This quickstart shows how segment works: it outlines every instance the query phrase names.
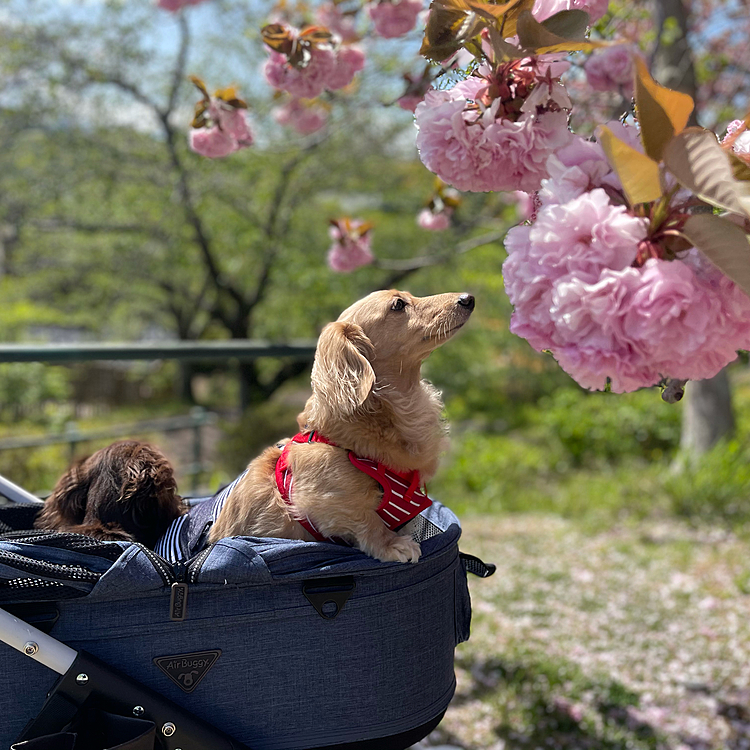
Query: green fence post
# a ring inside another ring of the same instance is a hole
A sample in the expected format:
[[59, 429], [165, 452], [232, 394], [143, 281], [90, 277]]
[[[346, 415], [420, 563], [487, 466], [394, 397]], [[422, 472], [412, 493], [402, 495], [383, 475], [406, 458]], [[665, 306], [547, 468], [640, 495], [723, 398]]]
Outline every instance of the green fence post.
[[76, 423], [71, 421], [72, 422], [66, 422], [64, 426], [64, 434], [69, 446], [69, 463], [72, 465], [76, 457], [76, 451], [77, 445], [80, 441], [80, 432]]
[[202, 406], [195, 406], [190, 411], [190, 415], [193, 422], [193, 454], [192, 479], [191, 488], [193, 493], [197, 492], [199, 485], [199, 480], [203, 469], [202, 454], [202, 428], [207, 422], [207, 412]]

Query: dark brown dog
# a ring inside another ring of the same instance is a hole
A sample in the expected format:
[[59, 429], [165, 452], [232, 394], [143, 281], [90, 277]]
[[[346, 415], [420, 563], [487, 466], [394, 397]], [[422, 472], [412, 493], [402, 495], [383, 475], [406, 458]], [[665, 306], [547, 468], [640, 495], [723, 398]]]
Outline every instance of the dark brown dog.
[[85, 534], [103, 540], [138, 541], [151, 549], [173, 520], [184, 512], [182, 499], [178, 494], [172, 467], [162, 452], [148, 443], [137, 441], [119, 441], [74, 464], [59, 480], [34, 524], [36, 528]]

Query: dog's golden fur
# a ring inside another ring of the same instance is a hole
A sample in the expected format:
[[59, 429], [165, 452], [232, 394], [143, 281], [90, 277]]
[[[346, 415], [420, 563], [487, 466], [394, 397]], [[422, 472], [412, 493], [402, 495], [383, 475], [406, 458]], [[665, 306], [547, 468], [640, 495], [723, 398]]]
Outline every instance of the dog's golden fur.
[[172, 466], [160, 450], [150, 444], [139, 441], [124, 440], [116, 442], [75, 463], [59, 480], [36, 520], [34, 528], [80, 533], [104, 540], [138, 541], [152, 548], [173, 520], [184, 512], [182, 499], [178, 494]]
[[210, 534], [210, 541], [237, 534], [312, 540], [311, 535], [296, 521], [308, 515], [324, 536], [344, 538], [370, 555], [384, 561], [416, 562], [421, 552], [417, 543], [388, 529], [376, 513], [382, 497], [380, 484], [350, 464], [348, 450], [400, 471], [418, 470], [423, 481], [429, 480], [436, 471], [446, 432], [441, 416], [442, 404], [439, 392], [420, 377], [421, 364], [431, 352], [450, 338], [468, 319], [475, 303], [469, 295], [443, 294], [419, 299], [404, 291], [376, 291], [345, 310], [337, 320], [324, 328], [319, 339], [312, 374], [312, 394], [297, 421], [302, 430], [314, 430], [334, 443], [291, 444], [288, 458], [294, 478], [293, 510], [284, 501], [276, 486], [274, 469], [282, 448], [270, 447], [249, 464], [248, 471], [229, 496]]

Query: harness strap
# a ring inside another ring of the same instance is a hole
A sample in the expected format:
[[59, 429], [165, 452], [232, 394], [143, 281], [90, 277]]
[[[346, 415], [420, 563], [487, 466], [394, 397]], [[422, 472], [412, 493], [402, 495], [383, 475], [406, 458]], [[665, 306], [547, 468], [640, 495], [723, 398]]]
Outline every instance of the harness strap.
[[[304, 433], [298, 433], [285, 445], [275, 467], [275, 478], [278, 489], [284, 502], [294, 511], [294, 507], [291, 497], [293, 485], [293, 476], [289, 466], [289, 448], [292, 443], [306, 443], [319, 442], [334, 445], [332, 442], [313, 431], [308, 434]], [[327, 541], [326, 537], [320, 532], [308, 516], [300, 517], [295, 513], [293, 517], [318, 541]]]
[[[421, 486], [421, 479], [419, 471], [399, 472], [371, 459], [359, 457], [349, 450], [348, 457], [354, 467], [364, 472], [380, 484], [383, 491], [383, 498], [376, 512], [388, 528], [395, 531], [407, 523], [433, 503]], [[310, 443], [317, 442], [335, 446], [336, 444], [313, 431], [309, 433], [298, 433], [284, 447], [275, 467], [275, 477], [277, 486], [284, 502], [294, 511], [294, 504], [292, 500], [293, 478], [289, 465], [288, 451], [292, 443]], [[296, 519], [317, 541], [335, 541], [324, 536], [308, 516], [300, 518], [295, 514]]]
[[371, 459], [359, 457], [349, 451], [349, 460], [355, 467], [369, 475], [379, 483], [383, 490], [383, 498], [376, 511], [382, 520], [390, 529], [395, 530], [401, 527], [431, 505], [432, 501], [421, 488], [421, 479], [419, 471], [399, 472]]

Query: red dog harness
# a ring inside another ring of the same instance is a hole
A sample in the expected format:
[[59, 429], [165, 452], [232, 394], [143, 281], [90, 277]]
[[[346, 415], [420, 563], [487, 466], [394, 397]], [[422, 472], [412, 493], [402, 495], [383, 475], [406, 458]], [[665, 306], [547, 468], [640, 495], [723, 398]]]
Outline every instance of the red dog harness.
[[[383, 491], [383, 498], [376, 512], [389, 529], [397, 530], [433, 503], [420, 486], [420, 475], [418, 471], [399, 472], [371, 459], [359, 457], [349, 450], [348, 457], [353, 466], [369, 475], [379, 483]], [[292, 508], [293, 477], [289, 464], [288, 450], [292, 443], [323, 443], [338, 447], [332, 442], [313, 431], [308, 433], [298, 433], [285, 445], [275, 467], [275, 476], [278, 489], [285, 502]], [[310, 517], [299, 518], [295, 515], [299, 523], [318, 541], [330, 541], [317, 528]]]

